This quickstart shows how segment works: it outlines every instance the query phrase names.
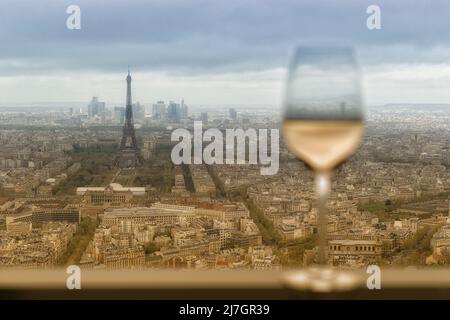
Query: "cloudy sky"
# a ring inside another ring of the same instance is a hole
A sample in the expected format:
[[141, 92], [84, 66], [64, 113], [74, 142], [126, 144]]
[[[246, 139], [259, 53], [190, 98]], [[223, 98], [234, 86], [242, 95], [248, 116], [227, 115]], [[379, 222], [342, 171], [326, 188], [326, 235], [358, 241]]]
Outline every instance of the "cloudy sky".
[[[125, 98], [125, 76], [128, 63], [132, 66], [134, 99], [148, 104], [158, 100], [179, 100], [183, 97], [190, 105], [279, 105], [288, 62], [293, 49], [298, 44], [310, 41], [329, 41], [350, 43], [355, 46], [363, 72], [363, 84], [366, 100], [369, 105], [392, 103], [450, 103], [450, 0], [389, 0], [385, 1], [365, 0], [271, 0], [162, 0], [158, 1], [126, 0], [1, 0], [0, 8], [0, 105], [87, 101], [94, 95], [110, 103], [122, 102]], [[368, 30], [366, 26], [367, 7], [374, 3], [381, 7], [381, 30]], [[67, 7], [76, 3], [81, 9], [81, 30], [66, 29]]]

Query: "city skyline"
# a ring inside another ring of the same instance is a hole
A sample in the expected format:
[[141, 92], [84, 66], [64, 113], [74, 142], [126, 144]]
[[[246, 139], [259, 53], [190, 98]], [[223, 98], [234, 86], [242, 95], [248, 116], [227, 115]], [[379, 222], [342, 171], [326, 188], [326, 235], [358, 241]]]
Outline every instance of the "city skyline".
[[[312, 172], [292, 156], [284, 144], [279, 148], [280, 164], [278, 172], [267, 179], [261, 172], [261, 166], [248, 163], [242, 165], [198, 164], [175, 164], [171, 158], [171, 131], [173, 126], [186, 126], [186, 115], [178, 117], [181, 107], [157, 105], [158, 118], [136, 117], [135, 121], [140, 125], [136, 137], [143, 160], [142, 165], [122, 169], [113, 161], [123, 134], [117, 126], [119, 120], [114, 114], [102, 115], [102, 101], [93, 100], [91, 115], [73, 115], [68, 112], [0, 113], [1, 139], [4, 147], [0, 157], [0, 239], [3, 245], [0, 257], [0, 268], [18, 267], [47, 268], [74, 264], [88, 269], [97, 268], [105, 271], [124, 268], [153, 269], [180, 268], [190, 270], [224, 269], [237, 270], [285, 270], [315, 264], [317, 221]], [[448, 111], [436, 106], [427, 108], [401, 106], [394, 108], [381, 108], [369, 111], [366, 124], [367, 132], [357, 153], [336, 171], [330, 200], [328, 265], [335, 267], [363, 268], [370, 264], [434, 266], [448, 264], [450, 231], [449, 205], [450, 165]], [[205, 126], [231, 127], [278, 128], [278, 120], [259, 111], [238, 113], [231, 108], [227, 114], [218, 110], [199, 115]], [[127, 78], [127, 88], [131, 86], [131, 78]], [[128, 100], [131, 106], [131, 91]]]

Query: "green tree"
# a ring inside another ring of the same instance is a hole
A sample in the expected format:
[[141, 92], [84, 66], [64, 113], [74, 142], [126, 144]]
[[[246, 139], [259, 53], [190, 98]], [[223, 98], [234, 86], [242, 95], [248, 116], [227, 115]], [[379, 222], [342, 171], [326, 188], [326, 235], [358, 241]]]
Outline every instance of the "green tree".
[[152, 242], [147, 242], [144, 247], [146, 255], [147, 254], [151, 254], [155, 252], [160, 250], [160, 248], [156, 243]]

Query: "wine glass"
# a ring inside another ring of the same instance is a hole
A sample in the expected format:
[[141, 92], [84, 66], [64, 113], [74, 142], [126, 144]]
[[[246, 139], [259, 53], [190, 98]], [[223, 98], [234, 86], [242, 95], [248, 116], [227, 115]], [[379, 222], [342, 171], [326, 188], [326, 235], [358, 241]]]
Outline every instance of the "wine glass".
[[302, 46], [296, 50], [289, 69], [284, 107], [283, 132], [284, 140], [291, 152], [315, 172], [315, 181], [317, 200], [317, 218], [319, 239], [319, 264], [326, 264], [327, 260], [326, 250], [327, 242], [327, 213], [326, 204], [330, 191], [330, 178], [335, 168], [348, 159], [357, 148], [363, 134], [364, 108], [361, 95], [359, 70], [356, 63], [353, 48], [344, 46]]

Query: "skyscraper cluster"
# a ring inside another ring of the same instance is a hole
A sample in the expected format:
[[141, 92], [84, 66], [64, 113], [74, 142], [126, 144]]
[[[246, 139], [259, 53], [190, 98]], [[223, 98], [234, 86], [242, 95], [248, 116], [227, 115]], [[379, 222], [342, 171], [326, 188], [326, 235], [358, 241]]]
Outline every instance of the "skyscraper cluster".
[[100, 102], [98, 98], [99, 97], [93, 97], [91, 101], [88, 106], [88, 114], [89, 118], [99, 117], [104, 119], [106, 110], [105, 106], [105, 102]]
[[175, 103], [174, 101], [170, 101], [168, 105], [165, 104], [164, 101], [159, 101], [155, 104], [153, 104], [152, 109], [152, 118], [154, 119], [167, 120], [173, 122], [180, 122], [180, 121], [188, 118], [188, 106], [184, 103], [184, 99], [182, 99], [180, 104]]

